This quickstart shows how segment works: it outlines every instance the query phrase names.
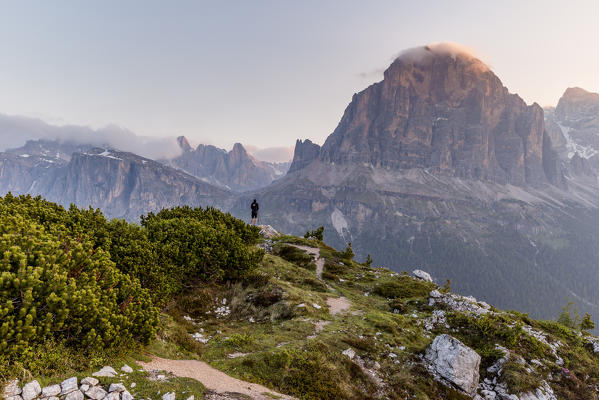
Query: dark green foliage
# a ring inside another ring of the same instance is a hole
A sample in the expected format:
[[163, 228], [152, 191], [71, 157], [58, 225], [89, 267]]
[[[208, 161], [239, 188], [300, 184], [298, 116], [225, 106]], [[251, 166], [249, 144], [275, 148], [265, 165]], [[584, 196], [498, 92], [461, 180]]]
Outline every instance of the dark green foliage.
[[366, 259], [364, 263], [365, 266], [367, 267], [371, 267], [373, 261], [371, 256], [372, 255], [368, 254]]
[[[139, 226], [120, 220], [107, 221], [99, 210], [71, 207], [67, 210], [51, 202], [28, 196], [15, 197], [9, 194], [0, 203], [0, 355], [0, 373], [15, 374], [14, 368], [9, 370], [5, 365], [14, 365], [17, 360], [21, 368], [37, 368], [33, 358], [49, 342], [56, 348], [64, 349], [65, 358], [72, 352], [106, 354], [110, 351], [138, 346], [153, 338], [158, 325], [158, 306], [163, 306], [175, 296], [205, 283], [219, 283], [246, 277], [263, 258], [263, 251], [250, 246], [258, 240], [258, 229], [217, 210], [183, 207], [167, 210], [142, 218], [143, 225]], [[197, 343], [182, 330], [176, 339], [184, 349], [195, 352]], [[207, 301], [196, 296], [189, 299], [198, 302]], [[194, 308], [201, 309], [201, 304], [194, 304]]]
[[334, 261], [328, 262], [330, 261], [326, 261], [324, 267], [324, 271], [328, 273], [333, 275], [337, 275], [341, 274], [345, 272], [347, 268], [342, 264], [338, 262]]
[[188, 220], [202, 221], [205, 225], [215, 227], [220, 225], [236, 233], [245, 244], [253, 244], [258, 243], [260, 228], [246, 224], [245, 222], [215, 208], [211, 207], [205, 209], [201, 208], [192, 208], [188, 206], [181, 206], [168, 209], [164, 209], [156, 214], [150, 213], [146, 216], [141, 216], [141, 224], [144, 226], [152, 220], [177, 220], [181, 221]]
[[576, 307], [574, 303], [568, 300], [566, 305], [562, 307], [562, 310], [558, 318], [558, 323], [559, 323], [569, 328], [575, 328], [579, 325], [580, 321], [580, 316]]
[[163, 298], [170, 298], [179, 293], [187, 291], [200, 283], [218, 283], [242, 278], [249, 274], [261, 260], [264, 254], [262, 250], [249, 246], [257, 241], [259, 230], [213, 208], [208, 209], [184, 207], [179, 207], [168, 210], [163, 210], [155, 215], [151, 213], [142, 218], [142, 225], [155, 255], [155, 262], [140, 271], [140, 279], [156, 285], [156, 289]]
[[425, 282], [417, 281], [407, 276], [398, 276], [396, 279], [378, 284], [374, 289], [374, 293], [386, 298], [390, 298], [394, 299], [401, 298], [426, 297], [434, 287], [432, 284]]
[[591, 316], [589, 313], [585, 313], [585, 315], [582, 319], [580, 325], [580, 329], [584, 331], [588, 331], [594, 329], [595, 325], [591, 318]]
[[147, 342], [154, 334], [157, 323], [158, 310], [153, 306], [148, 292], [142, 288], [138, 280], [118, 270], [107, 249], [110, 239], [105, 229], [106, 221], [97, 211], [72, 208], [68, 211], [51, 203], [30, 196], [14, 197], [8, 194], [0, 203], [0, 321], [0, 350], [6, 357], [15, 357], [24, 362], [35, 353], [35, 348], [53, 340], [57, 345], [78, 348], [107, 350], [135, 342]]
[[275, 247], [275, 251], [277, 255], [284, 259], [301, 267], [311, 270], [315, 270], [315, 265], [312, 261], [312, 257], [305, 252], [305, 251], [293, 246], [284, 244]]
[[351, 242], [350, 241], [347, 245], [346, 249], [342, 252], [340, 254], [341, 258], [348, 260], [353, 260], [353, 259], [355, 255], [353, 251]]
[[359, 393], [348, 393], [340, 386], [341, 382], [351, 379], [363, 380], [365, 385], [369, 384], [368, 380], [359, 369], [352, 368], [352, 363], [329, 351], [328, 347], [317, 343], [307, 345], [305, 349], [284, 349], [274, 352], [258, 354], [244, 359], [243, 365], [251, 368], [254, 378], [261, 382], [268, 382], [281, 392], [290, 394], [302, 399], [325, 399], [329, 400], [338, 399], [365, 398]]
[[307, 231], [304, 236], [304, 238], [308, 239], [311, 238], [315, 238], [316, 240], [323, 241], [323, 236], [324, 228], [325, 227], [321, 226], [315, 230], [311, 231]]

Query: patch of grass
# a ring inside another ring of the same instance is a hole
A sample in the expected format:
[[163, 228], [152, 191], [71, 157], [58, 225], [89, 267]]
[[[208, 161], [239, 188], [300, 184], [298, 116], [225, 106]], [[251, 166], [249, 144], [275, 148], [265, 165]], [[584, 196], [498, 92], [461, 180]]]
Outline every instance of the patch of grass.
[[516, 361], [510, 360], [504, 364], [500, 380], [506, 384], [511, 394], [512, 393], [523, 393], [534, 390], [541, 385], [541, 379], [537, 376], [527, 371], [524, 366]]
[[399, 276], [395, 278], [378, 284], [374, 287], [374, 293], [386, 298], [399, 299], [422, 297], [427, 297], [431, 290], [432, 290], [436, 287], [432, 284], [427, 282], [418, 281], [406, 276]]

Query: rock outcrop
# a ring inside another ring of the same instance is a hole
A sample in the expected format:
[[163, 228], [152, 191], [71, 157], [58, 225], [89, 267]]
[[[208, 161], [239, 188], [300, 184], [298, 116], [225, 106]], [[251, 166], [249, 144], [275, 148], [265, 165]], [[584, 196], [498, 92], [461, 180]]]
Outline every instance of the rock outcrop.
[[470, 396], [474, 396], [477, 390], [479, 378], [479, 369], [481, 358], [475, 351], [468, 347], [458, 340], [446, 334], [443, 334], [436, 337], [431, 345], [427, 350], [425, 354], [425, 358], [428, 368], [432, 371], [434, 375], [454, 386]]
[[286, 173], [286, 168], [282, 165], [260, 161], [251, 156], [240, 143], [236, 143], [230, 152], [213, 146], [200, 144], [194, 151], [183, 136], [178, 140], [184, 153], [174, 159], [163, 161], [168, 165], [176, 167], [197, 178], [218, 186], [235, 191], [245, 191], [266, 186]]
[[378, 168], [398, 169], [425, 168], [450, 176], [518, 185], [543, 184], [554, 178], [544, 170], [543, 159], [550, 156], [543, 144], [545, 135], [543, 109], [536, 104], [528, 107], [519, 96], [509, 93], [495, 74], [481, 61], [465, 53], [452, 53], [428, 46], [407, 52], [397, 58], [385, 72], [383, 80], [354, 95], [339, 124], [323, 145], [320, 156], [321, 160], [331, 163], [365, 163]]
[[297, 139], [294, 151], [294, 155], [292, 163], [289, 169], [289, 172], [293, 172], [304, 168], [314, 160], [318, 158], [320, 153], [320, 146], [312, 142], [308, 138], [304, 141]]

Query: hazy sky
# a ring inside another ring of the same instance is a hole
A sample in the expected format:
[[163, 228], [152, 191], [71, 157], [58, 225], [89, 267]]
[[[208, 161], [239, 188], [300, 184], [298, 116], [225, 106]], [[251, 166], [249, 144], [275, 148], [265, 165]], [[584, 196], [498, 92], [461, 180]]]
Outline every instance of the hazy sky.
[[38, 117], [52, 123], [89, 125], [96, 128], [113, 123], [145, 136], [183, 136], [229, 148], [236, 141], [263, 147], [292, 145], [296, 138], [310, 138], [320, 144], [333, 131], [353, 93], [382, 78], [382, 71], [400, 50], [432, 42], [453, 41], [474, 48], [511, 91], [519, 93], [526, 101], [552, 106], [568, 86], [579, 86], [599, 93], [599, 1], [412, 1], [171, 1], [0, 1], [0, 113]]

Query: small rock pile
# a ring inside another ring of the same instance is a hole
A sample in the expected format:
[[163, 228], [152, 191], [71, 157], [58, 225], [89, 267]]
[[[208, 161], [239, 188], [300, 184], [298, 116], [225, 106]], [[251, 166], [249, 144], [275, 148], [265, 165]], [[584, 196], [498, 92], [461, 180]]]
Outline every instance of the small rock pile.
[[[99, 380], [95, 377], [115, 377], [119, 374], [111, 367], [105, 366], [101, 370], [94, 373], [92, 377], [87, 377], [78, 382], [78, 377], [73, 377], [66, 379], [59, 384], [50, 385], [42, 388], [38, 381], [34, 380], [25, 384], [21, 387], [18, 380], [11, 381], [4, 388], [3, 395], [6, 400], [84, 400], [88, 399], [95, 400], [133, 400], [133, 397], [124, 385], [120, 383], [113, 383], [107, 389], [99, 385]], [[125, 365], [120, 369], [125, 373], [130, 373], [134, 371], [131, 367]], [[130, 386], [135, 387], [135, 383]]]
[[[7, 400], [32, 400], [36, 399], [51, 400], [82, 400], [86, 399], [97, 400], [133, 400], [133, 396], [129, 392], [121, 383], [111, 384], [108, 390], [99, 385], [99, 380], [93, 377], [87, 377], [81, 380], [79, 386], [77, 377], [72, 377], [65, 380], [61, 383], [48, 386], [42, 388], [37, 380], [32, 381], [26, 384], [21, 388], [17, 380], [10, 382], [4, 389], [4, 395]], [[117, 376], [115, 371], [113, 376]]]

